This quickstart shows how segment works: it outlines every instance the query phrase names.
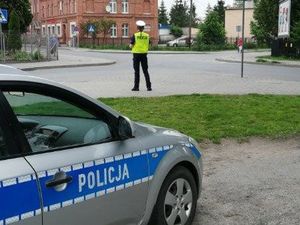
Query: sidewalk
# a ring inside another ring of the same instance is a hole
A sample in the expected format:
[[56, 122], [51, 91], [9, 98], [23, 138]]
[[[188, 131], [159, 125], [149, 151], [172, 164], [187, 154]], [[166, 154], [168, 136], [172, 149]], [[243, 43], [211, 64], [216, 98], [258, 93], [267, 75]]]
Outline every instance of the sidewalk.
[[[263, 59], [267, 61], [265, 62], [257, 62], [258, 56], [266, 56], [271, 54], [270, 51], [257, 52], [249, 51], [245, 51], [244, 58], [244, 63], [250, 64], [269, 65], [279, 66], [296, 67], [300, 67], [300, 61], [284, 60], [279, 60]], [[218, 61], [222, 62], [241, 63], [241, 57], [242, 57], [241, 53], [237, 53], [237, 52], [232, 54], [224, 56], [219, 56], [215, 59]]]
[[62, 50], [59, 53], [59, 60], [57, 61], [34, 62], [27, 63], [24, 63], [8, 64], [24, 71], [31, 71], [41, 69], [48, 69], [61, 68], [78, 67], [99, 66], [111, 65], [116, 63], [116, 61], [101, 58], [80, 56], [76, 55], [64, 54]]

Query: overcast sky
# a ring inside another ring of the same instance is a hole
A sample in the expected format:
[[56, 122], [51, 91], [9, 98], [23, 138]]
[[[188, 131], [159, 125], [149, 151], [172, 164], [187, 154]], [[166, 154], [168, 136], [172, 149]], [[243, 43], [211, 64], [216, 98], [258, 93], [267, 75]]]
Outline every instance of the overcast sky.
[[[218, 0], [193, 0], [194, 3], [196, 7], [196, 12], [198, 17], [204, 18], [205, 16], [205, 12], [209, 3], [211, 6], [212, 7], [217, 4]], [[175, 0], [163, 0], [167, 9], [168, 13], [170, 12], [170, 8], [175, 4]], [[232, 4], [234, 0], [225, 0], [225, 5], [232, 5]], [[162, 0], [158, 0], [159, 6], [160, 6]], [[189, 5], [190, 0], [187, 0], [187, 1]]]

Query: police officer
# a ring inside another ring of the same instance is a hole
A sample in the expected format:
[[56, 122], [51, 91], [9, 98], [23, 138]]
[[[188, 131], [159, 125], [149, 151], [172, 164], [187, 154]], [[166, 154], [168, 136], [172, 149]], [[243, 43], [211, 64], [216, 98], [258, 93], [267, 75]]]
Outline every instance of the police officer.
[[132, 48], [133, 58], [133, 65], [135, 73], [134, 88], [133, 86], [132, 91], [139, 91], [140, 73], [140, 64], [141, 62], [142, 69], [145, 77], [147, 90], [152, 91], [149, 73], [148, 72], [148, 64], [147, 55], [150, 43], [150, 41], [149, 34], [143, 32], [145, 26], [145, 22], [140, 20], [136, 22], [136, 23], [138, 30], [138, 32], [134, 34], [131, 38], [130, 44], [130, 48]]

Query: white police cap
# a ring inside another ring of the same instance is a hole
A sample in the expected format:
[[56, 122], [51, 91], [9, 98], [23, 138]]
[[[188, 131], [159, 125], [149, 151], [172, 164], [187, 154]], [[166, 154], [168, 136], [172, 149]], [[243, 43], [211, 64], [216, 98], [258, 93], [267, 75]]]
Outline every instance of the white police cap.
[[136, 25], [140, 27], [144, 27], [146, 25], [144, 21], [140, 20], [138, 20], [137, 22], [136, 20]]

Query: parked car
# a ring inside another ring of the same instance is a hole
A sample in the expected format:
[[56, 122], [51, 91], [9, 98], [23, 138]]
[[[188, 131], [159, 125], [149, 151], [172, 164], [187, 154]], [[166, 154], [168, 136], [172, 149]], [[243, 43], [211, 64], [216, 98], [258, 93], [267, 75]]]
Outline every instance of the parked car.
[[1, 202], [0, 224], [45, 225], [128, 225], [147, 224], [190, 225], [196, 212], [197, 200], [200, 196], [202, 184], [202, 156], [195, 140], [174, 130], [132, 121], [100, 102], [72, 89], [50, 81], [24, 75], [4, 74], [0, 71], [0, 195]]
[[[172, 41], [167, 42], [167, 46], [174, 47], [185, 47], [189, 46], [189, 37], [187, 36], [184, 36], [180, 37]], [[193, 40], [191, 37], [191, 43], [193, 46]]]

